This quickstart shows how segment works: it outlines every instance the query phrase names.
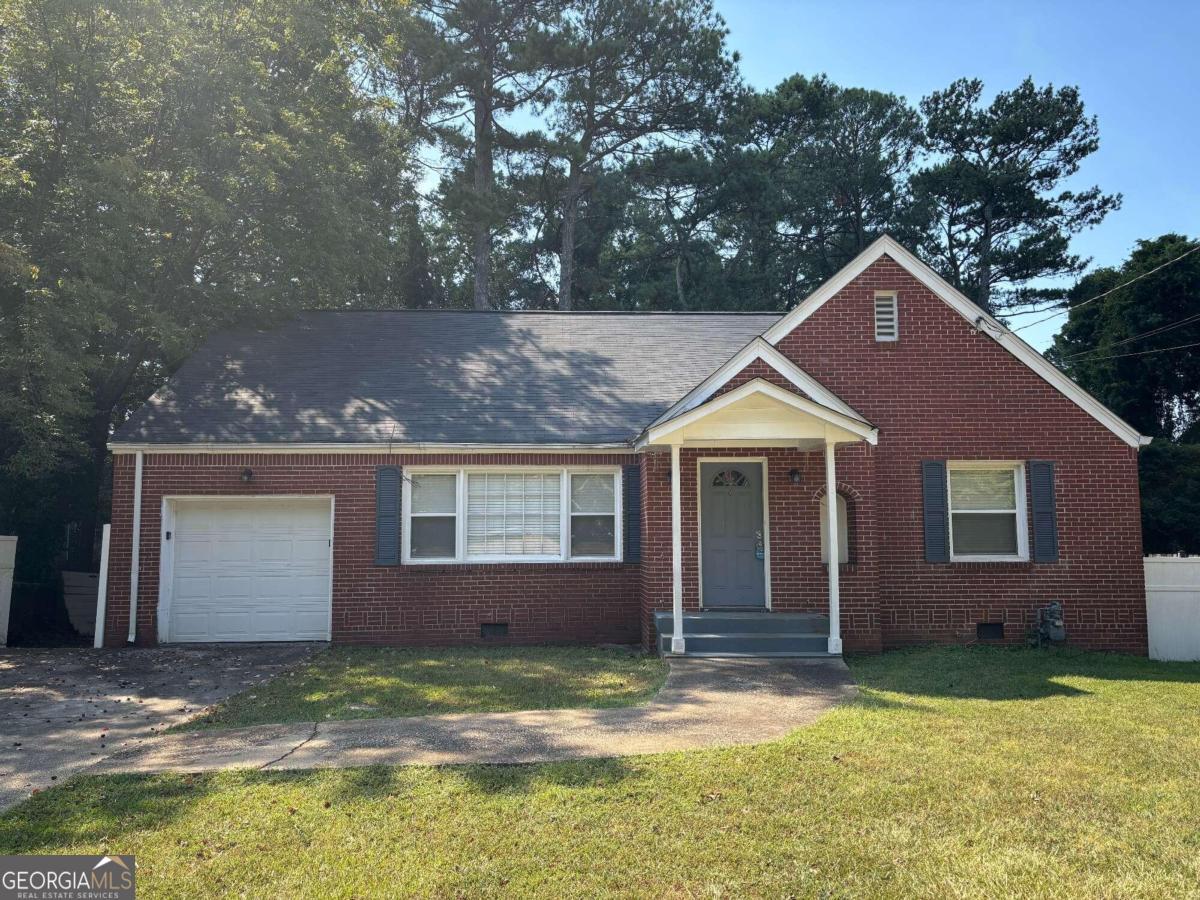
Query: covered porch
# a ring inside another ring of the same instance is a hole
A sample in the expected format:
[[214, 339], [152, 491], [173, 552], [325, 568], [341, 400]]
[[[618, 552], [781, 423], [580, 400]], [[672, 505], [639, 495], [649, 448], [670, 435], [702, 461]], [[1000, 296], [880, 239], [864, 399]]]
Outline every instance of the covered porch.
[[847, 561], [847, 515], [839, 488], [838, 447], [868, 447], [877, 441], [877, 430], [853, 409], [825, 391], [820, 401], [758, 376], [690, 407], [671, 411], [644, 433], [638, 446], [661, 461], [654, 468], [669, 480], [669, 515], [656, 518], [651, 526], [659, 530], [669, 523], [669, 610], [662, 589], [654, 595], [652, 612], [656, 646], [664, 653], [717, 656], [809, 656], [842, 654], [841, 565], [827, 565], [828, 559]]

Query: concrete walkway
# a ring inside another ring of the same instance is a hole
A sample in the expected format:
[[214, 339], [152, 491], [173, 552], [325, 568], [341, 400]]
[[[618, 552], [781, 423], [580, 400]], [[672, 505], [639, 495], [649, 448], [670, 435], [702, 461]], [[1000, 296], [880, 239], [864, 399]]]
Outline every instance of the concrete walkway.
[[208, 706], [262, 682], [297, 664], [321, 646], [314, 644], [238, 644], [95, 650], [88, 648], [0, 648], [0, 810], [26, 799], [34, 789], [46, 789], [117, 751], [153, 742], [163, 729], [191, 718]]
[[505, 764], [636, 755], [763, 742], [778, 738], [812, 721], [856, 690], [842, 660], [686, 659], [671, 659], [669, 676], [661, 692], [646, 706], [601, 710], [578, 709], [334, 721], [167, 734], [133, 751], [117, 754], [101, 762], [93, 771], [116, 772], [200, 771], [248, 767], [273, 770], [384, 765]]

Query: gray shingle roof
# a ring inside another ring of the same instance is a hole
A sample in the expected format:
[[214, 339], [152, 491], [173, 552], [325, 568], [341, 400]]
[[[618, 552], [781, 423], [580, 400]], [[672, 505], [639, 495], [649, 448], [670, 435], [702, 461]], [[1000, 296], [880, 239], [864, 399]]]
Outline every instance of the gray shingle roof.
[[564, 444], [626, 442], [779, 318], [776, 314], [692, 314], [472, 313], [444, 311], [309, 312], [271, 331], [227, 331], [210, 338], [116, 434], [113, 443], [275, 443], [279, 442]]

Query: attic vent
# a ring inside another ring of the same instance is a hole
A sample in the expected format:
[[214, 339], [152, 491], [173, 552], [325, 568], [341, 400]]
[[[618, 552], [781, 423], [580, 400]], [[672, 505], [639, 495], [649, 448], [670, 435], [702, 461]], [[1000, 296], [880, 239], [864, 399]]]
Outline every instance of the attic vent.
[[875, 294], [875, 340], [880, 341], [896, 341], [898, 337], [898, 317], [897, 296], [895, 292], [880, 292]]

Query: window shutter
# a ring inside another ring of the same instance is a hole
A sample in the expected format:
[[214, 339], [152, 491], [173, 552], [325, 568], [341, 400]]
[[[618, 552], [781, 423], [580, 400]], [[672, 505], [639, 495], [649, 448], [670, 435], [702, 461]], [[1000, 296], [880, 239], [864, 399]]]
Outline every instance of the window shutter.
[[1030, 481], [1033, 535], [1033, 562], [1058, 562], [1058, 543], [1053, 462], [1035, 460], [1028, 463]]
[[949, 545], [946, 485], [947, 481], [945, 461], [922, 461], [923, 509], [925, 552], [926, 561], [933, 563], [949, 563]]
[[399, 561], [400, 517], [401, 493], [401, 469], [395, 466], [379, 466], [376, 473], [376, 540], [375, 561], [376, 565], [397, 565]]
[[625, 562], [640, 562], [641, 554], [641, 520], [642, 490], [639, 464], [622, 466], [623, 499], [623, 534], [624, 552], [623, 557]]

